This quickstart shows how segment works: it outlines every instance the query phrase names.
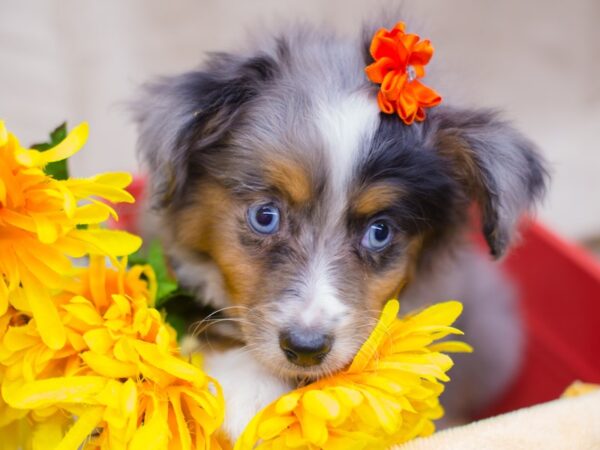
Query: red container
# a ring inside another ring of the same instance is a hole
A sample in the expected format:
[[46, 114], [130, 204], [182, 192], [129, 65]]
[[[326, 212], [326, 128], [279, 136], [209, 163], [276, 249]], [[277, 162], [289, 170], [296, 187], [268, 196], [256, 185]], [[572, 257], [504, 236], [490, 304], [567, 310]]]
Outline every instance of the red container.
[[519, 374], [506, 394], [486, 415], [491, 415], [555, 399], [575, 380], [600, 383], [600, 263], [583, 249], [562, 239], [538, 223], [531, 223], [524, 227], [521, 243], [514, 248], [502, 264], [503, 268], [516, 283], [520, 294], [520, 304], [526, 328], [526, 348], [524, 362]]

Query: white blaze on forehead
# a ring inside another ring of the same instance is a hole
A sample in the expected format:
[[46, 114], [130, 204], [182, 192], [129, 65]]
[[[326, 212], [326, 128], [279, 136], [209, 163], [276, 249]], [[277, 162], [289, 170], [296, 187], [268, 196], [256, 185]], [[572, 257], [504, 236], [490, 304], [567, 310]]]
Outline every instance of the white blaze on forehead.
[[367, 151], [379, 124], [379, 109], [376, 100], [364, 92], [355, 92], [338, 101], [320, 105], [316, 118], [318, 127], [324, 140], [326, 160], [329, 166], [329, 177], [326, 181], [328, 186], [325, 211], [328, 217], [320, 233], [321, 237], [313, 255], [307, 281], [307, 302], [302, 307], [300, 319], [304, 326], [325, 326], [342, 320], [349, 307], [342, 302], [334, 279], [335, 275], [332, 269], [335, 258], [335, 248], [338, 244], [336, 237], [345, 235], [344, 231], [335, 229], [345, 223], [342, 219], [348, 202], [349, 187], [353, 180], [353, 174], [358, 162], [362, 159], [362, 152]]
[[368, 151], [369, 145], [378, 127], [380, 111], [376, 99], [370, 96], [365, 92], [355, 92], [345, 97], [339, 101], [321, 105], [317, 115], [317, 125], [324, 140], [326, 154], [328, 158], [330, 179], [327, 180], [331, 191], [331, 208], [339, 214], [346, 207], [348, 188], [357, 163], [361, 160], [362, 152]]

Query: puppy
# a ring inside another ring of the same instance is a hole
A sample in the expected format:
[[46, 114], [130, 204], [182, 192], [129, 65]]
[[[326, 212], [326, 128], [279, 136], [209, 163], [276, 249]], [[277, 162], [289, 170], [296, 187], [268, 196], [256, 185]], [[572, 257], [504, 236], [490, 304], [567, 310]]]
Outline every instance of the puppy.
[[[451, 418], [467, 417], [503, 389], [519, 364], [520, 329], [510, 287], [489, 261], [472, 249], [466, 236], [472, 203], [478, 203], [483, 231], [493, 257], [500, 258], [509, 247], [519, 215], [543, 195], [546, 177], [544, 163], [532, 144], [493, 111], [441, 106], [429, 110], [425, 121], [406, 126], [397, 116], [380, 113], [376, 98], [378, 87], [367, 80], [364, 69], [371, 61], [368, 48], [374, 29], [369, 28], [357, 39], [342, 39], [321, 30], [299, 27], [268, 38], [256, 50], [238, 54], [212, 54], [201, 69], [146, 85], [135, 107], [140, 151], [148, 169], [154, 211], [159, 221], [158, 230], [180, 282], [228, 321], [208, 338], [207, 370], [222, 383], [228, 409], [223, 431], [235, 440], [253, 415], [276, 397], [298, 385], [345, 368], [370, 333], [386, 300], [399, 296], [404, 311], [454, 297], [466, 303], [462, 326], [477, 351], [464, 359], [445, 401]], [[220, 338], [227, 338], [231, 348], [210, 351]]]

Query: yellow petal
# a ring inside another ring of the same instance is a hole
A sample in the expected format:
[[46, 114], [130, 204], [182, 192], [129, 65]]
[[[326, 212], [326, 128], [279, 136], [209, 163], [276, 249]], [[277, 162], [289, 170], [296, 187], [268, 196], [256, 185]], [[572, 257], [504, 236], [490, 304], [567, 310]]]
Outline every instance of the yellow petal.
[[433, 344], [428, 346], [428, 349], [433, 352], [456, 353], [469, 353], [473, 352], [473, 347], [466, 343], [458, 341], [444, 341], [444, 342]]
[[399, 383], [394, 378], [390, 377], [383, 376], [383, 374], [376, 373], [374, 374], [364, 374], [362, 382], [369, 386], [374, 387], [383, 391], [387, 393], [394, 394], [398, 394], [405, 391], [406, 387]]
[[323, 391], [317, 390], [309, 390], [302, 398], [302, 404], [306, 411], [307, 411], [319, 418], [327, 420], [332, 420], [338, 417], [340, 413], [340, 405], [334, 396]]
[[123, 316], [127, 315], [131, 313], [131, 303], [124, 295], [113, 294], [111, 297], [112, 303], [106, 311], [103, 317], [106, 320], [115, 320]]
[[28, 450], [31, 446], [32, 427], [30, 421], [26, 419], [22, 419], [13, 421], [7, 425], [0, 428], [0, 435], [3, 439], [0, 439], [0, 450], [12, 450], [24, 448]]
[[53, 243], [54, 248], [67, 255], [74, 258], [81, 258], [87, 254], [87, 244], [72, 238], [68, 236], [60, 236], [54, 244]]
[[205, 375], [201, 370], [183, 360], [169, 354], [165, 354], [159, 351], [157, 346], [137, 339], [134, 343], [135, 348], [146, 362], [174, 376], [191, 382], [202, 383], [205, 381]]
[[391, 300], [386, 303], [383, 309], [381, 316], [375, 328], [367, 340], [361, 347], [348, 370], [349, 373], [358, 372], [362, 371], [369, 362], [375, 355], [383, 339], [387, 338], [390, 325], [396, 320], [399, 309], [399, 304], [397, 300]]
[[89, 281], [92, 300], [96, 308], [103, 308], [108, 305], [108, 301], [106, 289], [106, 284], [107, 270], [104, 256], [90, 255], [89, 270]]
[[5, 145], [8, 141], [8, 132], [6, 128], [4, 120], [0, 120], [0, 147]]
[[8, 301], [9, 291], [8, 286], [6, 286], [4, 279], [0, 279], [0, 316], [4, 315], [8, 308], [8, 307], [9, 299]]
[[85, 324], [92, 327], [98, 327], [103, 325], [103, 320], [99, 313], [89, 300], [81, 296], [74, 296], [69, 303], [62, 306], [62, 308], [69, 312], [71, 315]]
[[162, 418], [160, 415], [155, 413], [149, 420], [145, 421], [143, 425], [137, 429], [129, 446], [129, 450], [166, 450], [169, 437], [169, 430], [168, 430], [166, 417]]
[[16, 408], [25, 409], [32, 409], [41, 408], [63, 402], [74, 403], [82, 403], [91, 402], [94, 394], [96, 394], [102, 390], [106, 383], [106, 379], [102, 377], [92, 376], [82, 376], [78, 377], [63, 377], [38, 380], [26, 383], [13, 382], [13, 383], [4, 382], [2, 386], [2, 395], [5, 401], [10, 405]]
[[134, 364], [130, 363], [122, 362], [105, 355], [89, 351], [81, 353], [81, 358], [93, 371], [102, 376], [114, 378], [123, 378], [136, 377], [139, 372]]
[[131, 234], [124, 231], [112, 230], [95, 230], [89, 229], [87, 230], [73, 230], [69, 236], [82, 242], [89, 244], [88, 250], [91, 254], [95, 254], [115, 256], [122, 256], [131, 254], [138, 250], [141, 246], [142, 242], [140, 237]]
[[172, 389], [168, 390], [168, 396], [172, 407], [173, 415], [174, 413], [177, 428], [177, 432], [179, 440], [179, 448], [184, 449], [192, 449], [192, 442], [190, 433], [181, 405], [179, 392]]
[[38, 238], [42, 243], [47, 244], [51, 244], [56, 241], [58, 236], [58, 232], [56, 224], [44, 215], [40, 214], [31, 213], [30, 216], [34, 221], [36, 228]]
[[[434, 364], [427, 364], [409, 363], [389, 361], [380, 361], [378, 364], [378, 370], [388, 370], [386, 369], [402, 371], [409, 373], [414, 373], [426, 379], [438, 379], [444, 381], [449, 381], [448, 376], [444, 373], [444, 369]], [[447, 356], [442, 354], [438, 354], [442, 356]]]
[[131, 179], [129, 174], [123, 173], [112, 173], [108, 174], [103, 174], [87, 179], [69, 179], [65, 181], [66, 185], [75, 196], [80, 199], [88, 199], [94, 197], [101, 198], [116, 203], [122, 202], [127, 203], [134, 203], [135, 199], [129, 192], [118, 186], [106, 184], [106, 181], [115, 181], [110, 178], [116, 176], [119, 183], [124, 176]]
[[276, 413], [282, 415], [291, 412], [296, 406], [302, 394], [298, 391], [294, 391], [290, 393], [283, 396], [277, 401], [275, 405], [275, 409]]
[[257, 434], [257, 430], [259, 425], [263, 419], [263, 415], [265, 415], [269, 409], [269, 406], [256, 414], [246, 426], [241, 435], [236, 441], [234, 446], [234, 450], [244, 450], [253, 449], [257, 440], [258, 440]]
[[323, 447], [327, 440], [328, 436], [328, 432], [325, 421], [304, 410], [300, 410], [298, 414], [303, 434], [309, 442], [315, 445]]
[[285, 441], [288, 448], [305, 448], [308, 443], [304, 437], [303, 437], [300, 425], [296, 423], [291, 426], [288, 429], [282, 437]]
[[379, 399], [376, 396], [365, 390], [363, 393], [375, 416], [379, 424], [369, 424], [372, 425], [380, 425], [387, 434], [392, 434], [396, 428], [397, 416]]
[[87, 140], [89, 130], [88, 124], [84, 122], [72, 129], [64, 140], [54, 147], [46, 151], [42, 152], [35, 150], [31, 150], [21, 149], [16, 152], [15, 156], [18, 162], [28, 167], [42, 167], [49, 163], [63, 160], [78, 152], [83, 146]]
[[99, 328], [88, 331], [83, 334], [83, 338], [86, 343], [91, 350], [97, 353], [103, 354], [108, 352], [114, 345], [114, 341], [107, 329], [103, 328]]
[[133, 347], [132, 343], [132, 339], [125, 337], [121, 337], [116, 343], [113, 351], [116, 358], [121, 361], [130, 362], [138, 362], [139, 358], [138, 354]]
[[274, 416], [265, 420], [259, 424], [258, 429], [258, 436], [262, 439], [266, 440], [271, 439], [279, 435], [284, 430], [293, 423], [296, 422], [296, 418], [293, 416]]
[[97, 175], [93, 177], [94, 182], [122, 189], [130, 185], [132, 181], [132, 177], [130, 173], [126, 172], [110, 172]]
[[40, 343], [39, 338], [28, 333], [25, 326], [14, 327], [10, 326], [7, 330], [2, 340], [2, 345], [11, 352], [17, 352]]
[[390, 353], [396, 353], [410, 351], [416, 351], [421, 350], [433, 342], [434, 338], [430, 335], [422, 335], [409, 335], [402, 338], [403, 339], [394, 340], [390, 348]]
[[363, 398], [362, 394], [358, 390], [347, 387], [341, 386], [335, 386], [331, 389], [342, 405], [352, 408], [358, 406], [362, 402]]
[[92, 407], [81, 414], [76, 420], [73, 426], [69, 430], [63, 439], [57, 447], [55, 447], [55, 450], [77, 450], [99, 424], [102, 418], [103, 412], [103, 408], [96, 407]]
[[59, 255], [55, 255], [50, 249], [42, 254], [37, 255], [29, 249], [24, 247], [15, 248], [16, 253], [22, 264], [26, 266], [28, 271], [47, 288], [54, 289], [62, 287], [63, 283], [63, 276], [71, 269], [71, 264], [69, 260]]
[[442, 326], [450, 326], [458, 317], [462, 313], [463, 307], [461, 303], [457, 301], [446, 301], [448, 302], [439, 303], [431, 306], [413, 316], [407, 319], [411, 327], [420, 324]]
[[32, 443], [32, 450], [39, 450], [56, 449], [63, 438], [64, 432], [65, 418], [61, 418], [59, 414], [35, 425], [33, 430]]
[[5, 183], [0, 178], [0, 207], [6, 205], [7, 195], [7, 191]]
[[68, 218], [72, 218], [74, 215], [77, 206], [77, 202], [75, 198], [71, 192], [61, 181], [55, 183], [56, 189], [62, 194], [63, 202], [63, 207], [64, 211]]
[[73, 219], [76, 224], [98, 224], [107, 220], [109, 216], [115, 214], [112, 208], [105, 204], [98, 202], [84, 205], [76, 209], [73, 214]]
[[62, 348], [66, 342], [66, 332], [59, 316], [56, 308], [51, 299], [47, 289], [40, 285], [36, 279], [30, 276], [28, 272], [23, 272], [23, 285], [27, 299], [38, 327], [42, 339], [46, 345], [52, 349], [57, 350]]

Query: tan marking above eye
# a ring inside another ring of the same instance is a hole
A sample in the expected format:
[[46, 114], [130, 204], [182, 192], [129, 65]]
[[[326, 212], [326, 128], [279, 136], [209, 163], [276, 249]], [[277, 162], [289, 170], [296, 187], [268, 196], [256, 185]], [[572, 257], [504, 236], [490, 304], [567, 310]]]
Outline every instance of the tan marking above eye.
[[265, 170], [266, 181], [275, 187], [283, 194], [294, 204], [299, 204], [307, 202], [311, 198], [313, 191], [310, 178], [307, 172], [299, 163], [286, 159], [276, 159], [269, 162]]
[[355, 214], [363, 216], [371, 216], [392, 206], [404, 192], [401, 187], [387, 183], [377, 183], [367, 187], [358, 193], [351, 203], [351, 211]]
[[398, 260], [395, 266], [392, 270], [388, 270], [385, 274], [373, 274], [368, 280], [366, 287], [365, 297], [368, 307], [372, 309], [382, 308], [383, 302], [395, 297], [397, 298], [409, 282], [413, 279], [415, 266], [417, 264], [422, 242], [421, 237], [417, 237], [410, 242], [404, 256]]

